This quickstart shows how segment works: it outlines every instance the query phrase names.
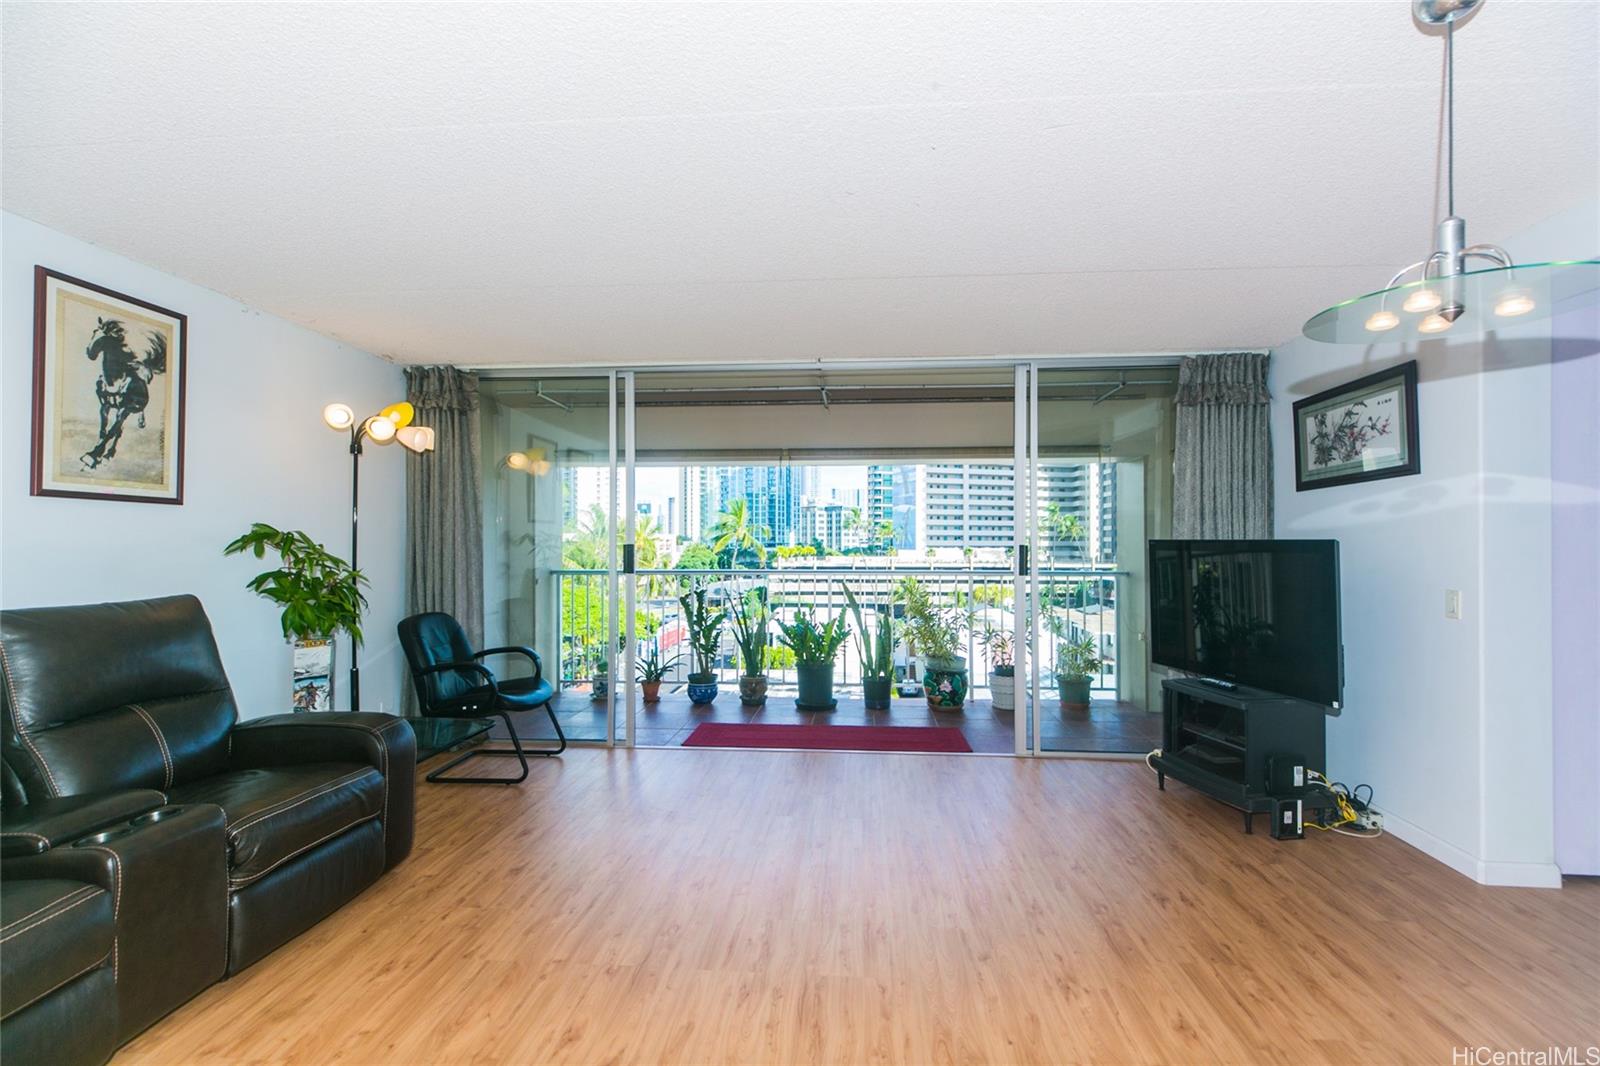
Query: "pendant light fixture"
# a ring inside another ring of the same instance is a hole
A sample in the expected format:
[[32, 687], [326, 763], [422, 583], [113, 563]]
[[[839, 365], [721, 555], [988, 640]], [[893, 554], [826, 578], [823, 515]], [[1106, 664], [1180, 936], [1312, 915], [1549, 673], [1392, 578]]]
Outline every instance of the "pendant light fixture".
[[[1515, 265], [1506, 250], [1491, 244], [1466, 244], [1466, 222], [1454, 212], [1453, 36], [1456, 22], [1481, 5], [1482, 0], [1413, 0], [1413, 13], [1421, 23], [1445, 26], [1445, 148], [1447, 216], [1437, 224], [1436, 249], [1425, 259], [1397, 271], [1385, 289], [1355, 298], [1323, 311], [1307, 321], [1302, 330], [1309, 339], [1331, 343], [1369, 343], [1424, 339], [1454, 332], [1474, 333], [1506, 324], [1549, 317], [1560, 304], [1584, 293], [1600, 290], [1600, 259]], [[1475, 260], [1494, 264], [1483, 269], [1467, 269]]]

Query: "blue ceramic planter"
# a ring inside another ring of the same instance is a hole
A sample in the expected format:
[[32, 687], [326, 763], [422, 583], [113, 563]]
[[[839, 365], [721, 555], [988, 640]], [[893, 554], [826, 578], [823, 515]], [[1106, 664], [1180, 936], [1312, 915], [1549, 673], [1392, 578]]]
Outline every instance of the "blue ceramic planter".
[[718, 682], [714, 679], [708, 682], [700, 682], [690, 681], [687, 685], [687, 692], [692, 704], [708, 704], [714, 701], [718, 693]]

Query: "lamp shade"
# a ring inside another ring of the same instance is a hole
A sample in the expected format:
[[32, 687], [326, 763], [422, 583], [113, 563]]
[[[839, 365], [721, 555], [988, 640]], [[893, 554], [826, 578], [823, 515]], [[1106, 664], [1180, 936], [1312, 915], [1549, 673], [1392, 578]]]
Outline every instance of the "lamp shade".
[[395, 437], [401, 445], [414, 452], [419, 454], [434, 450], [435, 445], [435, 434], [433, 428], [427, 427], [406, 425], [399, 428], [395, 433]]
[[367, 421], [366, 428], [367, 434], [376, 442], [386, 442], [394, 437], [397, 431], [395, 424], [383, 415], [377, 415]]
[[322, 415], [325, 424], [336, 430], [349, 429], [354, 423], [355, 419], [353, 410], [348, 404], [336, 402], [327, 405], [323, 408]]
[[385, 407], [380, 413], [380, 417], [384, 418], [391, 422], [397, 429], [409, 426], [414, 419], [415, 413], [413, 405], [408, 402], [398, 402]]

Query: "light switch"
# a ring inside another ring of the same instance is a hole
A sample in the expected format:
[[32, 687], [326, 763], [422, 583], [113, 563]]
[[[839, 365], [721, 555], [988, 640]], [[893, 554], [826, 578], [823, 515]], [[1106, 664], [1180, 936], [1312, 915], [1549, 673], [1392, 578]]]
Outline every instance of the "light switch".
[[1461, 594], [1459, 590], [1448, 588], [1445, 592], [1445, 618], [1458, 621], [1462, 617], [1461, 608]]

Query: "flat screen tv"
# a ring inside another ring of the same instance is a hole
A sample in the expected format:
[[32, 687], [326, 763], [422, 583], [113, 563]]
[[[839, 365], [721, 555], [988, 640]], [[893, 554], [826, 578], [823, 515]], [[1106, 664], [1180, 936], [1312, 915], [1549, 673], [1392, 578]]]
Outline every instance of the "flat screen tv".
[[1157, 540], [1149, 542], [1152, 660], [1157, 664], [1234, 684], [1338, 708], [1342, 699], [1342, 677], [1338, 545], [1334, 540]]

